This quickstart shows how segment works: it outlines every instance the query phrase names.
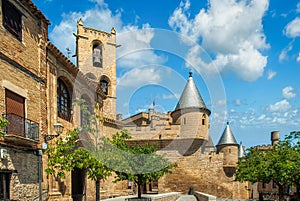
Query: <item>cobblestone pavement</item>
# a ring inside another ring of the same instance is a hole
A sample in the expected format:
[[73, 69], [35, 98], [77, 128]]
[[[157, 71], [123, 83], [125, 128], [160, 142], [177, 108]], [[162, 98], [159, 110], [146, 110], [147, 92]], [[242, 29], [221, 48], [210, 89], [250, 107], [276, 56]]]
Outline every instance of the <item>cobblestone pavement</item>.
[[192, 195], [183, 195], [178, 199], [175, 201], [197, 201], [196, 197]]

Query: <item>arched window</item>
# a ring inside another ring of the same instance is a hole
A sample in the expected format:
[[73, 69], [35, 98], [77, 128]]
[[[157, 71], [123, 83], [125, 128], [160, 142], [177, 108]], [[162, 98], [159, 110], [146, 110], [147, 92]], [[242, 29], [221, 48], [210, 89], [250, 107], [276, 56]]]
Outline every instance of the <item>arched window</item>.
[[70, 121], [71, 113], [71, 109], [70, 105], [71, 103], [70, 99], [70, 95], [66, 86], [64, 82], [60, 79], [58, 79], [57, 84], [57, 104], [58, 116], [68, 121]]
[[105, 95], [108, 95], [108, 81], [107, 81], [103, 79], [101, 80], [100, 81], [100, 86], [102, 90]]
[[94, 43], [93, 48], [93, 66], [98, 67], [102, 67], [102, 44], [97, 42], [98, 43]]

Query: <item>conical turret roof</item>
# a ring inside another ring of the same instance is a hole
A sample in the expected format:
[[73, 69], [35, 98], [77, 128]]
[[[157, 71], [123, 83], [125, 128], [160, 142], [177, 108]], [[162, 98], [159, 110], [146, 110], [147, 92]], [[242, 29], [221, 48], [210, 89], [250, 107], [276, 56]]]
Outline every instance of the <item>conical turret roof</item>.
[[183, 109], [188, 108], [203, 108], [207, 109], [205, 104], [199, 92], [197, 87], [194, 82], [192, 75], [192, 72], [190, 72], [189, 78], [185, 87], [177, 104], [175, 110]]
[[218, 145], [231, 144], [231, 145], [234, 144], [238, 145], [238, 144], [230, 128], [229, 123], [228, 121], [227, 124], [221, 137], [217, 145], [218, 147]]
[[246, 155], [245, 152], [243, 144], [242, 146], [242, 141], [239, 145], [238, 152], [238, 158], [244, 157]]

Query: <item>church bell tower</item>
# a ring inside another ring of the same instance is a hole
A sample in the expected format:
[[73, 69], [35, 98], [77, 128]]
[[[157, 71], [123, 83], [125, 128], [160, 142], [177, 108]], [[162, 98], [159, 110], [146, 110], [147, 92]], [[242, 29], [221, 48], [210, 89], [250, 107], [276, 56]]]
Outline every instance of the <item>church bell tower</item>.
[[116, 32], [114, 28], [112, 28], [110, 33], [109, 33], [91, 28], [85, 27], [81, 18], [77, 23], [76, 46], [77, 65], [80, 71], [92, 82], [97, 83], [98, 87], [101, 91], [102, 97], [102, 112], [104, 117], [114, 120], [116, 119], [116, 46]]

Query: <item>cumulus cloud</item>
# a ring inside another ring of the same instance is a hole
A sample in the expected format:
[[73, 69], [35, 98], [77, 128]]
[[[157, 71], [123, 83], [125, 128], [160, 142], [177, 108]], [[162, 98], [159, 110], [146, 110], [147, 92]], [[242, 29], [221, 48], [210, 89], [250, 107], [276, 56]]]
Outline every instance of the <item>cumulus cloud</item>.
[[128, 68], [139, 67], [150, 64], [160, 64], [164, 63], [167, 59], [165, 57], [155, 54], [152, 48], [150, 43], [154, 36], [154, 31], [149, 24], [144, 24], [140, 30], [137, 26], [127, 26], [123, 27], [123, 32], [118, 35], [118, 43], [123, 45], [118, 49], [117, 54], [117, 61], [119, 66]]
[[107, 5], [101, 0], [91, 0], [95, 3], [95, 7], [92, 8], [83, 12], [75, 12], [63, 13], [61, 22], [57, 25], [55, 25], [53, 29], [49, 34], [51, 41], [64, 53], [65, 48], [69, 48], [73, 51], [75, 51], [75, 38], [70, 35], [72, 33], [76, 33], [76, 22], [81, 18], [83, 21], [85, 26], [89, 26], [98, 29], [104, 30], [109, 32], [113, 26], [118, 30], [122, 30], [123, 24], [121, 18], [121, 12], [117, 10], [114, 14], [111, 10], [109, 10]]
[[267, 72], [267, 79], [270, 80], [274, 77], [276, 76], [277, 72], [270, 70]]
[[287, 37], [292, 38], [299, 37], [300, 35], [300, 18], [298, 17], [296, 17], [296, 18], [287, 24], [285, 28], [284, 32]]
[[[127, 25], [122, 22], [122, 10], [118, 10], [114, 12], [110, 10], [104, 0], [89, 0], [95, 3], [94, 7], [83, 12], [71, 12], [62, 14], [62, 21], [57, 25], [53, 29], [49, 36], [51, 40], [63, 53], [66, 53], [66, 48], [68, 48], [75, 53], [75, 38], [70, 35], [72, 33], [76, 33], [76, 23], [80, 18], [83, 20], [84, 26], [90, 27], [108, 32], [114, 27], [117, 31], [117, 42], [123, 45], [118, 50], [118, 56], [120, 55], [124, 56], [122, 59], [118, 60], [120, 67], [135, 67], [138, 65], [142, 65], [149, 62], [160, 64], [166, 61], [165, 58], [155, 54], [153, 50], [150, 49], [150, 43], [154, 36], [154, 33], [149, 24], [143, 24], [140, 28], [130, 24]], [[132, 53], [133, 50], [140, 50], [139, 52]], [[123, 55], [127, 54], [127, 56]]]
[[151, 67], [146, 67], [148, 68], [135, 68], [131, 70], [126, 73], [121, 77], [118, 80], [118, 87], [122, 88], [123, 87], [132, 87], [145, 85], [150, 84], [158, 84], [161, 82], [161, 78], [159, 70]]
[[282, 100], [273, 104], [269, 105], [268, 110], [271, 112], [286, 112], [290, 109], [291, 109], [292, 106], [290, 104], [285, 98], [284, 100]]
[[294, 90], [293, 87], [289, 86], [288, 86], [282, 89], [282, 96], [287, 99], [293, 98], [297, 95], [292, 91]]
[[[201, 42], [201, 45], [207, 50], [213, 54], [213, 61], [207, 65], [215, 65], [217, 70], [221, 70], [229, 69], [237, 73], [243, 79], [249, 81], [254, 81], [262, 75], [267, 62], [267, 57], [262, 55], [260, 50], [270, 48], [266, 42], [266, 38], [263, 31], [262, 20], [264, 14], [268, 7], [268, 0], [261, 0], [249, 1], [243, 0], [239, 1], [233, 0], [210, 0], [208, 9], [202, 9], [192, 19], [189, 10], [189, 1], [180, 4], [169, 19], [169, 24], [172, 29], [184, 35], [197, 42]], [[197, 57], [196, 50], [193, 46], [187, 56], [187, 60], [198, 61], [199, 63], [200, 58], [192, 58]]]

